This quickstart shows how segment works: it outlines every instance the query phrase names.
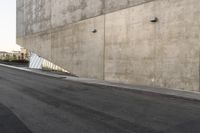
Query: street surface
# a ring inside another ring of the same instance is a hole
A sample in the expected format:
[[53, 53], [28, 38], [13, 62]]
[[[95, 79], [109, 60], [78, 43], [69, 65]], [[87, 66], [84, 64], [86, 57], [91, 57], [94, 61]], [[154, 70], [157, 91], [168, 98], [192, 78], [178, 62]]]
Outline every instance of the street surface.
[[0, 66], [0, 133], [200, 133], [200, 102], [181, 99], [177, 98], [133, 90], [96, 85], [73, 82], [35, 74], [4, 67]]

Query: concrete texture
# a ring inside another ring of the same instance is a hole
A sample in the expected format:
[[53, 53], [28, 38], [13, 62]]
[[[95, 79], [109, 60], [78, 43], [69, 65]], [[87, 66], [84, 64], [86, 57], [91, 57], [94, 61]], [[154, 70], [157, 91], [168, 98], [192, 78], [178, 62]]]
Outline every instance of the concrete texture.
[[[199, 125], [200, 119], [200, 102], [196, 101], [188, 100], [139, 91], [98, 85], [80, 83], [58, 79], [17, 70], [0, 66], [0, 103], [3, 104], [17, 116], [22, 123], [26, 124], [27, 128], [34, 133], [199, 133], [200, 129]], [[10, 121], [6, 126], [12, 126], [13, 121], [4, 115], [0, 119], [1, 122]], [[11, 130], [14, 132], [1, 132], [4, 133], [27, 133], [25, 132], [16, 132], [17, 130]], [[5, 110], [0, 107], [1, 112]], [[10, 129], [14, 129], [15, 125]]]
[[16, 6], [17, 11], [16, 15], [17, 14], [16, 22], [17, 34], [16, 32], [17, 37], [21, 37], [25, 36], [25, 31], [24, 27], [25, 29], [24, 23], [25, 25], [24, 20], [24, 0], [18, 0], [17, 3], [17, 8]]
[[141, 5], [139, 4], [144, 4], [148, 2], [155, 1], [153, 0], [105, 0], [105, 10], [104, 8], [105, 13], [108, 13], [122, 9], [128, 8], [134, 6]]
[[[25, 31], [26, 35], [38, 32], [48, 30], [46, 29], [54, 28], [68, 24], [91, 18], [111, 12], [129, 7], [137, 5], [148, 2], [154, 0], [114, 0], [116, 1], [110, 0], [70, 0], [66, 1], [60, 0], [19, 0], [18, 5], [22, 4], [21, 5], [21, 8], [24, 2], [24, 8]], [[17, 16], [19, 16], [24, 13], [22, 13]]]
[[[171, 88], [194, 91], [199, 91], [199, 72], [199, 44], [200, 38], [199, 34], [200, 28], [200, 8], [199, 10], [200, 2], [197, 0], [154, 0], [156, 1], [148, 0], [109, 0], [105, 1], [101, 0], [91, 1], [93, 0], [86, 1], [82, 0], [62, 2], [62, 0], [45, 0], [23, 1], [17, 0], [17, 27], [17, 39], [18, 43], [43, 57], [79, 76], [83, 77], [87, 77], [119, 82], [138, 85], [143, 85], [156, 87]], [[154, 23], [150, 22], [153, 17], [158, 17], [158, 22]], [[97, 29], [97, 33], [92, 33], [93, 29]]]
[[25, 30], [25, 35], [29, 35], [35, 33], [47, 30], [51, 28], [51, 0], [24, 0], [24, 12]]
[[104, 5], [104, 0], [70, 0], [62, 2], [64, 1], [62, 0], [52, 0], [52, 27], [54, 28], [60, 26], [61, 26], [75, 22], [97, 16], [101, 15], [103, 13]]
[[[52, 32], [52, 62], [61, 66], [62, 66], [72, 73], [81, 76], [95, 78], [99, 79], [103, 79], [103, 67], [104, 39], [104, 18], [105, 17], [102, 16], [98, 17], [77, 23], [69, 25], [68, 26], [61, 29], [56, 29], [56, 30]], [[95, 34], [90, 31], [94, 29], [94, 28], [98, 29], [97, 34]]]
[[[148, 85], [160, 87], [184, 89], [190, 89], [195, 91], [199, 91], [199, 36], [200, 26], [195, 18], [200, 18], [200, 14], [198, 15], [200, 2], [193, 0], [187, 1], [189, 0], [176, 1], [176, 3], [172, 0], [170, 1], [158, 1], [138, 6], [117, 12], [106, 15], [106, 33], [105, 31], [106, 39], [106, 45], [105, 74], [106, 80], [119, 81], [117, 82], [124, 81], [123, 82], [141, 85]], [[150, 23], [150, 18], [155, 16], [159, 18], [159, 22], [155, 23]]]

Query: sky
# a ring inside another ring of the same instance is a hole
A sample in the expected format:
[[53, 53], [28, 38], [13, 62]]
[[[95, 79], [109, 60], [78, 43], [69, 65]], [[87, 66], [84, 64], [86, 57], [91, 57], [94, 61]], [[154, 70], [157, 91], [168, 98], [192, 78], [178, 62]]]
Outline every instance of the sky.
[[19, 50], [20, 47], [17, 45], [16, 44], [16, 0], [0, 0], [0, 51], [7, 51], [9, 52], [13, 50]]

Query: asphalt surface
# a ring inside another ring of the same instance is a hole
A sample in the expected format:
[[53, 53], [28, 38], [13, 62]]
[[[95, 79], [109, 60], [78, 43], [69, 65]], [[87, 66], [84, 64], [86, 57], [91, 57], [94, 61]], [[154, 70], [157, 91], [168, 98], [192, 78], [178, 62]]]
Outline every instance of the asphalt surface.
[[150, 93], [111, 87], [73, 82], [35, 74], [4, 67], [0, 67], [0, 133], [200, 133], [200, 102]]
[[31, 132], [17, 117], [5, 106], [1, 104], [0, 105], [0, 133], [31, 133]]

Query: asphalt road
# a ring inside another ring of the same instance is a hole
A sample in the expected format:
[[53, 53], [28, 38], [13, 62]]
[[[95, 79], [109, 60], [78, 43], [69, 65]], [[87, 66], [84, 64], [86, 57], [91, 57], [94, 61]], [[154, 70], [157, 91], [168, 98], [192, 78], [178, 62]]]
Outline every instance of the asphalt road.
[[92, 85], [63, 80], [16, 70], [4, 67], [0, 67], [0, 133], [200, 133], [200, 102], [164, 96], [156, 94], [111, 87]]

